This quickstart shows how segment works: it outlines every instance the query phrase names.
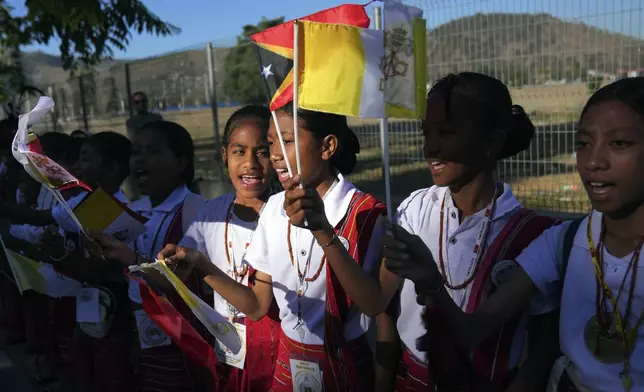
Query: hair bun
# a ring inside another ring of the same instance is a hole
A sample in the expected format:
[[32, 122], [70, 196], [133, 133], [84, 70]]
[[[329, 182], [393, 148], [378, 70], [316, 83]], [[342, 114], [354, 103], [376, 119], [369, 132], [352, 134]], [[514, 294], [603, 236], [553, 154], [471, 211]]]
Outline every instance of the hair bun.
[[530, 145], [535, 133], [535, 127], [521, 105], [512, 105], [511, 110], [512, 113], [509, 125], [507, 131], [507, 141], [505, 146], [500, 155], [500, 160], [517, 154], [522, 151], [526, 150]]

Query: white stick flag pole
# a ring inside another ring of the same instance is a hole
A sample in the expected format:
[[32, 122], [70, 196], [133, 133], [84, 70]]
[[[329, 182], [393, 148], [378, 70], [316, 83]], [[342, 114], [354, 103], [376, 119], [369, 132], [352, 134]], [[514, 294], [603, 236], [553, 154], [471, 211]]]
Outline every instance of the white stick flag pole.
[[[382, 154], [383, 172], [383, 176], [385, 187], [385, 199], [387, 207], [387, 216], [390, 221], [393, 220], [391, 192], [390, 173], [389, 150], [389, 126], [388, 119], [387, 116], [380, 118], [380, 138]], [[374, 22], [376, 30], [384, 30], [382, 7], [374, 7]], [[386, 74], [382, 76], [386, 79]]]
[[[293, 116], [294, 124], [293, 128], [296, 157], [296, 164], [297, 174], [301, 174], [301, 164], [299, 144], [298, 127], [298, 118], [297, 114], [298, 110], [299, 82], [299, 20], [294, 20], [294, 45], [293, 74]], [[302, 178], [300, 182], [300, 187], [303, 187]]]

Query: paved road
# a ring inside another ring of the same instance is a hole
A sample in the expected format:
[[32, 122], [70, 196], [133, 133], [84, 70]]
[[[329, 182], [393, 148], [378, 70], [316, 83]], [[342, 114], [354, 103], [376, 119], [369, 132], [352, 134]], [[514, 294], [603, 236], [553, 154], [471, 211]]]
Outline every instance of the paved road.
[[37, 385], [29, 376], [25, 369], [19, 367], [11, 361], [4, 350], [0, 349], [0, 390], [3, 392], [41, 392], [42, 388]]

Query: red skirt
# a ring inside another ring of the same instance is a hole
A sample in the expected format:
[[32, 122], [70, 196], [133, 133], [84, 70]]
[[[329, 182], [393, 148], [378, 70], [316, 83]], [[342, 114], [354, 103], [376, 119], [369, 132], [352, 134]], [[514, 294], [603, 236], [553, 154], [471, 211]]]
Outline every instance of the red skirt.
[[[279, 347], [272, 388], [271, 392], [292, 392], [293, 388], [290, 369], [289, 352], [294, 352], [304, 354], [318, 363], [323, 374], [324, 392], [335, 392], [340, 390], [330, 366], [329, 359], [324, 346], [302, 344], [294, 341], [282, 334]], [[350, 357], [355, 361], [355, 365], [357, 369], [358, 379], [351, 380], [354, 392], [372, 392], [374, 389], [374, 362], [373, 355], [369, 347], [366, 337], [364, 335], [356, 340], [347, 342], [346, 348]]]
[[76, 297], [64, 297], [53, 300], [51, 326], [55, 349], [56, 365], [57, 369], [69, 376], [73, 378], [72, 366], [73, 359], [72, 346], [72, 341], [76, 324]]
[[73, 379], [80, 381], [84, 385], [92, 385], [97, 392], [131, 392], [136, 391], [134, 384], [134, 375], [131, 369], [131, 312], [128, 306], [118, 309], [107, 336], [103, 338], [94, 338], [87, 335], [77, 327], [70, 342], [70, 361]]
[[[134, 319], [133, 337], [130, 348], [135, 357], [135, 376], [139, 392], [194, 392], [215, 391], [215, 384], [211, 371], [204, 367], [191, 361], [175, 343], [164, 346], [141, 349], [137, 327]], [[135, 307], [140, 306], [134, 303]]]
[[395, 390], [396, 392], [417, 391], [422, 391], [422, 392], [434, 390], [434, 385], [430, 378], [429, 371], [427, 364], [418, 361], [409, 350], [409, 349], [405, 347], [400, 362], [397, 377]]
[[277, 317], [272, 317], [269, 311], [269, 315], [256, 322], [245, 318], [246, 332], [246, 356], [244, 370], [221, 363], [216, 367], [222, 383], [221, 390], [227, 392], [265, 392], [271, 389], [282, 330]]

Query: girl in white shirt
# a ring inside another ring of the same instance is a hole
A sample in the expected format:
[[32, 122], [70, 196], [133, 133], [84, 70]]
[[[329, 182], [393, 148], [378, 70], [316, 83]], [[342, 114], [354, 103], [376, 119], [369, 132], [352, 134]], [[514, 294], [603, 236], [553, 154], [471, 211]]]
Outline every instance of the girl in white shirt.
[[453, 332], [466, 345], [471, 347], [485, 338], [501, 324], [525, 308], [536, 293], [556, 304], [561, 303], [560, 328], [560, 344], [564, 357], [554, 366], [548, 391], [644, 391], [644, 340], [642, 324], [644, 320], [644, 267], [640, 263], [640, 253], [644, 237], [644, 188], [640, 177], [644, 167], [644, 77], [624, 79], [603, 87], [590, 98], [582, 113], [576, 137], [577, 167], [593, 208], [592, 213], [582, 219], [551, 228], [534, 241], [516, 260], [521, 267], [514, 271], [507, 282], [472, 314], [464, 314], [448, 300], [441, 277], [428, 250], [417, 237], [411, 236], [402, 228], [394, 226], [394, 237], [387, 240], [388, 267], [413, 280], [422, 297], [437, 305], [448, 319]]
[[[497, 161], [517, 154], [528, 147], [534, 134], [534, 126], [520, 106], [513, 105], [508, 89], [501, 81], [483, 74], [465, 72], [443, 78], [434, 85], [428, 95], [426, 114], [422, 124], [424, 143], [423, 151], [435, 185], [412, 193], [398, 208], [396, 223], [420, 237], [430, 250], [445, 277], [447, 290], [455, 303], [466, 312], [473, 312], [483, 299], [496, 289], [502, 273], [514, 266], [496, 261], [515, 256], [545, 229], [555, 223], [552, 219], [538, 216], [522, 207], [507, 184], [498, 183], [493, 176]], [[397, 332], [404, 348], [400, 365], [393, 355], [378, 355], [380, 365], [389, 358], [389, 379], [398, 367], [398, 374], [395, 387], [396, 391], [431, 389], [435, 386], [439, 390], [476, 390], [493, 386], [504, 388], [514, 381], [523, 352], [528, 323], [532, 318], [528, 312], [506, 324], [504, 328], [475, 350], [471, 356], [458, 356], [440, 314], [436, 314], [430, 325], [430, 337], [432, 341], [428, 355], [417, 348], [417, 340], [427, 332], [421, 321], [422, 306], [417, 303], [412, 281], [400, 279], [382, 266], [380, 280], [388, 300], [397, 288], [401, 286]], [[384, 333], [391, 329], [386, 314], [378, 317], [379, 348], [389, 339]], [[525, 391], [540, 381], [534, 378], [525, 380], [519, 389]], [[541, 383], [545, 385], [549, 368], [547, 364], [541, 373]], [[535, 309], [532, 313], [543, 314], [553, 309]], [[552, 339], [554, 350], [556, 356], [556, 340]], [[381, 378], [377, 384], [385, 385]]]
[[[286, 191], [271, 197], [266, 204], [245, 259], [256, 270], [256, 285], [251, 288], [238, 283], [199, 252], [180, 247], [168, 246], [158, 257], [195, 264], [209, 274], [206, 280], [221, 296], [251, 319], [258, 320], [266, 315], [274, 298], [279, 308], [283, 334], [280, 344], [272, 387], [273, 391], [292, 391], [294, 384], [300, 391], [305, 389], [333, 391], [373, 391], [373, 361], [365, 335], [371, 320], [365, 313], [372, 314], [375, 306], [358, 309], [353, 303], [371, 304], [378, 289], [377, 281], [369, 274], [379, 265], [379, 242], [383, 232], [376, 223], [386, 207], [369, 195], [359, 192], [344, 176], [352, 171], [356, 163], [359, 144], [356, 136], [348, 127], [344, 116], [300, 110], [298, 114], [302, 174], [289, 178], [286, 159], [295, 167], [295, 156], [292, 107], [288, 105], [275, 114], [286, 146], [287, 156], [282, 153], [275, 123], [271, 123], [268, 135], [272, 162]], [[301, 177], [304, 188], [297, 187]]]
[[[97, 239], [104, 248], [104, 256], [108, 259], [117, 260], [126, 265], [137, 264], [154, 260], [157, 253], [168, 243], [177, 243], [184, 235], [193, 219], [192, 211], [202, 205], [202, 199], [187, 189], [194, 179], [194, 146], [190, 135], [184, 127], [172, 122], [160, 121], [144, 125], [133, 137], [130, 170], [144, 197], [129, 205], [131, 209], [147, 218], [147, 231], [131, 244], [131, 249], [110, 237], [96, 235]], [[130, 278], [129, 285], [129, 295], [136, 325], [135, 337], [131, 348], [137, 355], [137, 383], [140, 391], [184, 392], [201, 391], [211, 386], [211, 371], [191, 361], [176, 343], [165, 334], [161, 325], [163, 321], [155, 318], [144, 310], [147, 301], [154, 300], [149, 287]], [[207, 336], [205, 329], [173, 289], [165, 290], [167, 286], [159, 286], [167, 299], [192, 325], [203, 337]], [[176, 274], [183, 279], [191, 290], [211, 304], [213, 298], [202, 293], [202, 277], [195, 271], [177, 269]], [[149, 277], [153, 284], [165, 284], [165, 280], [156, 280], [153, 275]]]
[[[256, 273], [243, 259], [252, 240], [259, 217], [271, 192], [271, 182], [276, 178], [271, 164], [267, 135], [271, 114], [267, 107], [255, 105], [249, 105], [235, 112], [226, 123], [223, 136], [222, 158], [235, 192], [209, 201], [202, 209], [179, 245], [198, 250], [220, 269], [238, 282], [251, 287], [255, 284]], [[220, 378], [219, 390], [230, 392], [266, 392], [271, 388], [276, 354], [281, 332], [276, 305], [272, 307], [267, 316], [258, 321], [253, 321], [235, 308], [216, 292], [214, 298], [214, 309], [229, 319], [236, 327], [244, 344], [239, 354], [233, 354], [222, 345], [215, 342], [219, 364], [217, 371]]]

